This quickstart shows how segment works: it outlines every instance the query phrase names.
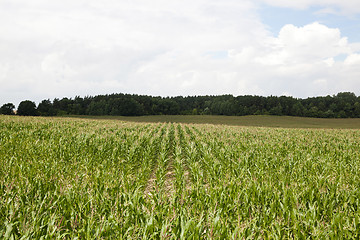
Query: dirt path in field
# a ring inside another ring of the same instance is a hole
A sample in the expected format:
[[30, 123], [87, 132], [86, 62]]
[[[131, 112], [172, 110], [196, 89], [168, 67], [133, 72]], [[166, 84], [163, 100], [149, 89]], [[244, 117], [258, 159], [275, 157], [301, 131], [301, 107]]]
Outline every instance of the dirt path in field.
[[155, 187], [156, 176], [157, 166], [155, 166], [151, 174], [144, 191], [145, 195], [148, 196], [152, 191]]
[[175, 191], [174, 180], [175, 182], [175, 174], [172, 166], [169, 166], [169, 167], [166, 174], [165, 175], [165, 179], [164, 183], [163, 188], [167, 196], [169, 196], [169, 197], [174, 195]]
[[[166, 172], [164, 176], [164, 181], [162, 187], [162, 188], [166, 194], [166, 195], [171, 196], [175, 191], [174, 183], [175, 179], [175, 172], [174, 172], [172, 159], [170, 159], [168, 165]], [[150, 193], [154, 191], [158, 191], [161, 189], [157, 189], [157, 183], [156, 185], [157, 180], [156, 173], [158, 169], [159, 168], [155, 167], [147, 183], [147, 185], [144, 191], [146, 195], [152, 194]]]

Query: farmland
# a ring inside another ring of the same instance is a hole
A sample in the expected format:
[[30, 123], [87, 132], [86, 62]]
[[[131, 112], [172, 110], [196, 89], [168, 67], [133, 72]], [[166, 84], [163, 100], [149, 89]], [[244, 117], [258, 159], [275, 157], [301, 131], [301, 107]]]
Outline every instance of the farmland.
[[72, 118], [114, 120], [137, 122], [151, 123], [165, 122], [199, 124], [208, 124], [223, 125], [240, 126], [261, 127], [304, 128], [321, 128], [344, 129], [360, 129], [360, 118], [333, 118], [329, 119], [323, 118], [309, 118], [303, 117], [281, 116], [254, 115], [242, 116], [230, 116], [208, 115], [162, 115], [140, 116], [133, 116], [129, 117], [121, 116], [87, 116], [83, 115], [81, 116], [66, 116]]
[[232, 239], [257, 238], [261, 239], [296, 238], [360, 238], [360, 129], [302, 129], [230, 126], [205, 124], [165, 123], [144, 123], [114, 120], [14, 117], [0, 116], [0, 239], [39, 239], [43, 237], [51, 239]]

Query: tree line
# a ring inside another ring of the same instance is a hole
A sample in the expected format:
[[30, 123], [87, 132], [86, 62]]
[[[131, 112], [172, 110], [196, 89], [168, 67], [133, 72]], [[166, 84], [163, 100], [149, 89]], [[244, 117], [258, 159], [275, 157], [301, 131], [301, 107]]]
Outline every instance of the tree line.
[[30, 100], [22, 101], [15, 112], [15, 105], [11, 103], [4, 104], [0, 109], [0, 114], [14, 114], [28, 116], [50, 116], [73, 115], [100, 115], [123, 116], [162, 115], [225, 115], [232, 116], [255, 115], [277, 115], [324, 118], [356, 118], [360, 117], [360, 98], [351, 92], [342, 92], [332, 96], [314, 97], [303, 99], [286, 96], [268, 96], [268, 97], [248, 95], [242, 96], [225, 95], [213, 96], [195, 96], [159, 97], [143, 95], [127, 94], [115, 94], [103, 95], [69, 98], [65, 97], [61, 99], [56, 98], [52, 101], [48, 99], [43, 100], [37, 105]]

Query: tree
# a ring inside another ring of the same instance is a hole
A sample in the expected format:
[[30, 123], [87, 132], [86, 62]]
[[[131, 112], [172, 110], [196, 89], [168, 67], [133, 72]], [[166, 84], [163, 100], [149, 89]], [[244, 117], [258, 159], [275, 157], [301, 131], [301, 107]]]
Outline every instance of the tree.
[[[52, 103], [50, 100], [43, 100], [39, 105], [36, 113], [31, 113], [31, 115], [38, 114], [42, 116], [71, 114], [82, 115], [88, 114], [93, 115], [121, 115], [126, 116], [149, 115], [175, 115], [179, 114], [188, 115], [204, 114], [219, 115], [253, 115], [253, 114], [302, 116], [315, 117], [360, 117], [360, 98], [353, 93], [349, 92], [343, 92], [333, 96], [319, 97], [313, 97], [305, 99], [300, 99], [284, 96], [273, 96], [265, 97], [248, 95], [235, 97], [232, 95], [204, 96], [168, 97], [152, 96], [117, 93], [108, 95], [86, 96], [82, 98], [77, 95], [74, 99], [68, 98], [59, 99], [55, 98]], [[23, 114], [20, 109], [19, 114]], [[12, 112], [7, 109], [6, 112]]]
[[356, 102], [354, 105], [354, 113], [355, 117], [359, 118], [360, 116], [360, 102]]
[[87, 114], [90, 115], [95, 115], [97, 116], [106, 115], [106, 101], [104, 100], [103, 100], [96, 102], [97, 101], [92, 101], [88, 107], [87, 110]]
[[12, 103], [6, 103], [8, 104], [4, 104], [0, 109], [0, 114], [9, 115], [14, 115], [14, 113], [15, 105]]
[[27, 116], [36, 116], [36, 107], [35, 103], [29, 100], [25, 100], [27, 101], [23, 101], [19, 104], [17, 113], [18, 115]]
[[281, 116], [282, 114], [282, 107], [280, 103], [275, 107], [271, 108], [269, 112], [271, 115], [276, 115]]
[[290, 114], [293, 116], [303, 116], [304, 112], [304, 108], [302, 104], [299, 102], [296, 103], [292, 106]]
[[44, 100], [38, 105], [37, 109], [40, 115], [43, 116], [52, 116], [56, 115], [56, 113], [50, 100]]
[[338, 98], [344, 100], [345, 102], [354, 103], [356, 100], [356, 95], [354, 93], [350, 92], [341, 92], [337, 94], [335, 98]]
[[315, 117], [320, 117], [319, 115], [319, 111], [317, 107], [316, 106], [312, 106], [308, 111], [307, 113], [307, 117], [312, 117], [317, 118]]

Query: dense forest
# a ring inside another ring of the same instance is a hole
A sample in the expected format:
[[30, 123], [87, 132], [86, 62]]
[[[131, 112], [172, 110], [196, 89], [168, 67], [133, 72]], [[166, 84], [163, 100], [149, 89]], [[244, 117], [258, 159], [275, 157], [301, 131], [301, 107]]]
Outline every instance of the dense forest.
[[360, 117], [360, 98], [353, 93], [349, 92], [343, 92], [333, 96], [315, 97], [301, 99], [285, 96], [270, 96], [266, 97], [249, 95], [243, 96], [222, 95], [218, 96], [156, 97], [143, 95], [125, 94], [114, 94], [82, 97], [55, 99], [52, 101], [48, 99], [40, 102], [38, 106], [33, 102], [29, 100], [23, 101], [19, 104], [17, 111], [15, 111], [15, 106], [11, 103], [4, 104], [0, 109], [0, 114], [9, 114], [28, 115], [53, 116], [58, 115], [101, 115], [124, 116], [159, 115], [229, 115], [233, 116], [252, 115], [280, 115], [325, 118], [355, 118]]

